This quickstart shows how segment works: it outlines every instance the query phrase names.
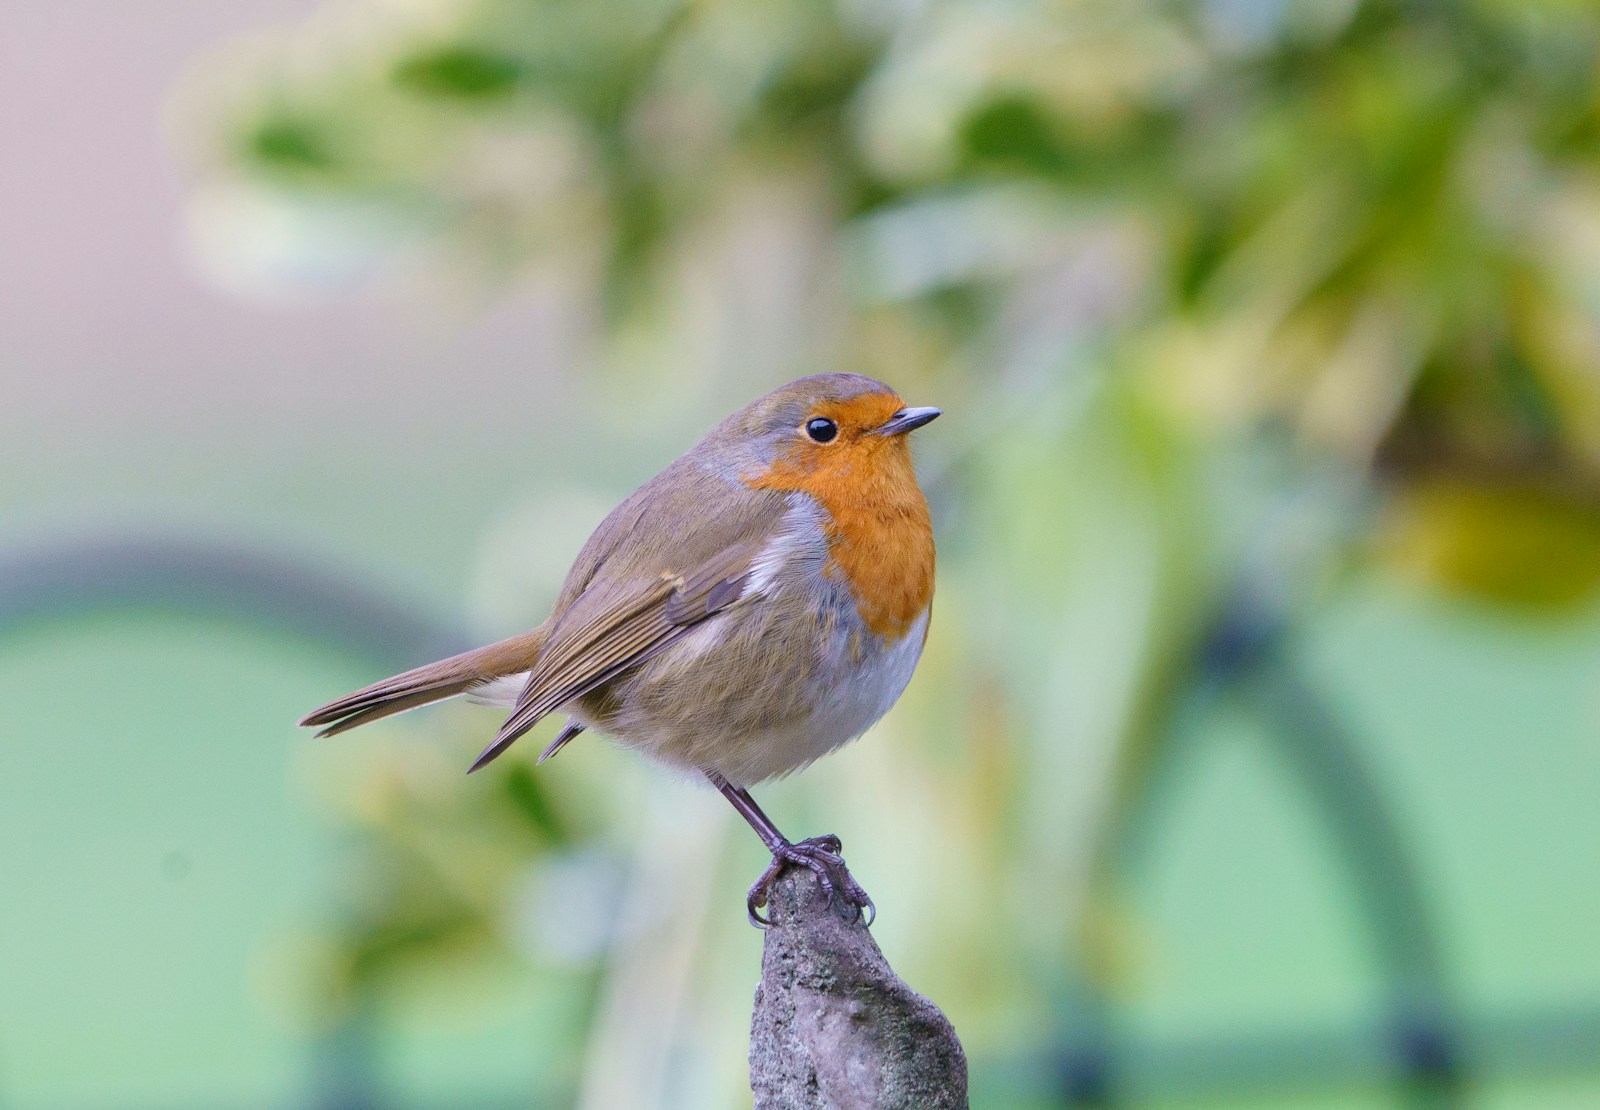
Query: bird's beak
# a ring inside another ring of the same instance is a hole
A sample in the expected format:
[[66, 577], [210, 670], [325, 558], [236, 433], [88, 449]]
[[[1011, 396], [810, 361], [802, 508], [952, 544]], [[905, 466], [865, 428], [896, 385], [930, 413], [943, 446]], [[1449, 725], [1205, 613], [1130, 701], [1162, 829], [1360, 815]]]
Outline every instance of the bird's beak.
[[887, 437], [897, 436], [928, 424], [942, 414], [942, 410], [935, 407], [913, 407], [900, 409], [886, 422], [875, 430], [876, 434]]

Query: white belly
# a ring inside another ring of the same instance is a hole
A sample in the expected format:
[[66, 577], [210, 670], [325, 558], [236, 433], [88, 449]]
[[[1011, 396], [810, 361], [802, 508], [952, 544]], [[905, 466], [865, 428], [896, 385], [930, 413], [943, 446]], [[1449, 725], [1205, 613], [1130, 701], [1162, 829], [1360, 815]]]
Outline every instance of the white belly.
[[930, 614], [925, 609], [900, 640], [869, 654], [861, 663], [841, 667], [841, 671], [814, 683], [813, 713], [802, 722], [745, 739], [729, 752], [729, 764], [716, 768], [732, 783], [747, 785], [795, 772], [860, 736], [888, 712], [906, 688], [922, 653]]

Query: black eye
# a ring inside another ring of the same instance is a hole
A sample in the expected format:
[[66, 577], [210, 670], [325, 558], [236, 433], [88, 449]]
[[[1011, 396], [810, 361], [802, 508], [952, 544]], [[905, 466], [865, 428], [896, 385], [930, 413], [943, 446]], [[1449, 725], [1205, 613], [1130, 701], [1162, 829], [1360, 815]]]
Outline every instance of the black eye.
[[806, 434], [814, 441], [818, 443], [827, 443], [835, 439], [838, 433], [838, 425], [831, 419], [823, 417], [809, 419], [805, 425]]

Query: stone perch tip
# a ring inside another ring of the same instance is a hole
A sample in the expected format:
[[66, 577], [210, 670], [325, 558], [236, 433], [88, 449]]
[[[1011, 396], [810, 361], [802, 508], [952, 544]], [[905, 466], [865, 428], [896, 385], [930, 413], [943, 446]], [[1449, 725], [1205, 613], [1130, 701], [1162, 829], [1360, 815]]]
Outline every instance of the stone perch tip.
[[824, 904], [818, 881], [808, 869], [789, 867], [778, 878], [770, 891], [760, 985], [755, 996], [749, 1059], [755, 1110], [967, 1110], [967, 1060], [953, 1027], [941, 1011], [896, 976], [858, 915]]

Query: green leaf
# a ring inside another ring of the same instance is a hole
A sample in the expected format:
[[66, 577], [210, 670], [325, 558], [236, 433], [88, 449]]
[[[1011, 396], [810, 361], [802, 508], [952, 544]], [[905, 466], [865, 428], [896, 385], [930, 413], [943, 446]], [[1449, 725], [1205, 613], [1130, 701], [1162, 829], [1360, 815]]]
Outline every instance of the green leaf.
[[258, 163], [274, 169], [324, 171], [333, 170], [337, 161], [324, 135], [318, 127], [306, 120], [282, 117], [264, 121], [246, 136], [246, 149], [249, 156]]
[[420, 95], [461, 100], [485, 101], [502, 99], [514, 92], [524, 76], [524, 65], [517, 59], [466, 46], [453, 46], [434, 49], [413, 55], [399, 62], [392, 73], [396, 85]]
[[530, 767], [516, 763], [502, 778], [504, 790], [516, 813], [548, 844], [561, 844], [570, 841], [571, 835], [562, 819], [551, 806], [545, 789], [535, 778]]
[[1052, 174], [1061, 171], [1064, 159], [1052, 123], [1033, 99], [1020, 95], [1007, 95], [992, 100], [977, 108], [963, 123], [960, 135], [962, 146], [972, 162], [979, 164], [995, 164], [1009, 168]]

